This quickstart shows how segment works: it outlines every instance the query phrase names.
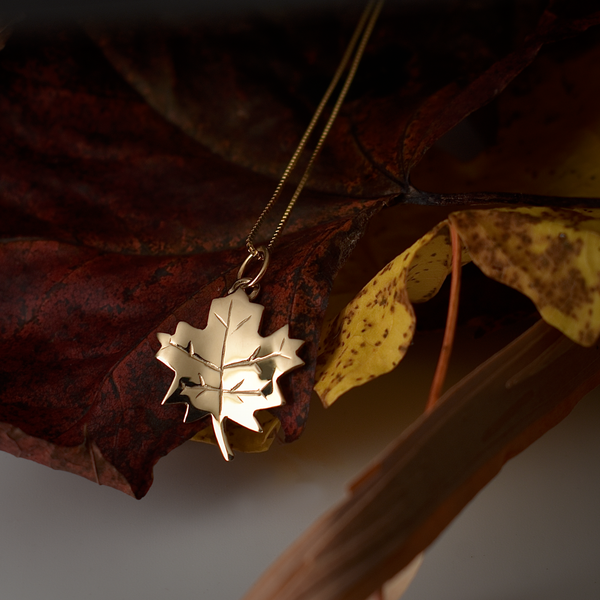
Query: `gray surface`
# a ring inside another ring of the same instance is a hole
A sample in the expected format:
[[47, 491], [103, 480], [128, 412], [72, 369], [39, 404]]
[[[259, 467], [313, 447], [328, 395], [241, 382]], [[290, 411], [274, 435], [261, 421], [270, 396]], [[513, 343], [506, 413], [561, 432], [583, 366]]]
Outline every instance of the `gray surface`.
[[[140, 501], [66, 473], [56, 472], [28, 461], [0, 453], [1, 488], [0, 493], [0, 577], [3, 598], [10, 600], [132, 599], [161, 600], [187, 597], [205, 600], [236, 600], [268, 565], [323, 512], [343, 496], [346, 483], [420, 412], [440, 339], [432, 335], [416, 343], [403, 365], [393, 374], [357, 391], [326, 412], [316, 404], [305, 436], [296, 444], [275, 447], [268, 454], [238, 457], [227, 465], [216, 448], [189, 443], [159, 462], [150, 494]], [[569, 418], [516, 459], [478, 496], [428, 552], [424, 564], [405, 600], [519, 600], [600, 599], [600, 516], [600, 475], [598, 465], [600, 454], [600, 393], [594, 392]], [[504, 333], [481, 344], [464, 339], [457, 350], [453, 378], [472, 367], [487, 352], [507, 341]], [[388, 418], [366, 419], [364, 405], [371, 402], [387, 409]]]

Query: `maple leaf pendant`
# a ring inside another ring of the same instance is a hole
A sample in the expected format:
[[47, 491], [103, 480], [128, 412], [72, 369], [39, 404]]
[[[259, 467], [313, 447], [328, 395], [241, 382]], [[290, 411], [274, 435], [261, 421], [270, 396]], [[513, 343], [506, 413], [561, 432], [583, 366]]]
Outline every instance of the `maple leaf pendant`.
[[212, 301], [206, 328], [202, 330], [180, 321], [173, 336], [167, 333], [157, 333], [161, 347], [155, 357], [175, 372], [174, 378], [161, 404], [185, 403], [187, 407], [183, 422], [189, 422], [210, 416], [217, 441], [225, 461], [234, 458], [224, 427], [227, 418], [244, 427], [261, 433], [261, 426], [254, 416], [255, 411], [280, 406], [285, 403], [277, 381], [282, 374], [305, 364], [296, 354], [305, 341], [288, 338], [289, 326], [286, 325], [268, 337], [262, 337], [258, 332], [265, 307], [251, 302], [242, 288], [226, 296]]

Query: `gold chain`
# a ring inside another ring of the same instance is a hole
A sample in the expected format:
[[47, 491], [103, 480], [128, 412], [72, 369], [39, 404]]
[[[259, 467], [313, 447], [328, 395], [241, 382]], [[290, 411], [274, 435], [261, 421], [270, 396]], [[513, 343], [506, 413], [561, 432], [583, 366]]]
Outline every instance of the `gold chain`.
[[323, 111], [347, 66], [354, 54], [346, 79], [334, 105], [330, 116], [310, 157], [301, 179], [296, 188], [266, 248], [267, 252], [271, 248], [284, 227], [295, 204], [308, 179], [314, 163], [336, 118], [357, 70], [369, 38], [372, 32], [385, 0], [370, 0], [363, 12], [338, 68], [315, 113], [281, 178], [273, 195], [249, 233], [246, 242], [247, 249], [252, 257], [262, 258], [265, 254], [264, 250], [255, 248], [254, 238], [265, 217], [280, 197], [284, 186], [297, 164], [299, 158]]

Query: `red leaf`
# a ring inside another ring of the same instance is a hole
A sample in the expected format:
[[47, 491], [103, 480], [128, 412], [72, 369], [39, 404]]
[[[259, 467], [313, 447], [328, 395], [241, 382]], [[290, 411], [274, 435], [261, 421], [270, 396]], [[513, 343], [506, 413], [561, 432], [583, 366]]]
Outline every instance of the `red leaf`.
[[[346, 29], [336, 26], [322, 48], [307, 34], [316, 22], [330, 32], [332, 19], [275, 24], [274, 31], [285, 32], [271, 47], [262, 20], [244, 29], [259, 51], [252, 55], [245, 43], [234, 44], [237, 24], [228, 24], [222, 37], [214, 25], [198, 38], [198, 29], [96, 35], [106, 54], [139, 92], [133, 91], [89, 38], [77, 31], [15, 33], [0, 55], [1, 206], [0, 259], [4, 276], [0, 299], [2, 346], [0, 353], [0, 422], [4, 422], [0, 448], [75, 472], [142, 497], [149, 490], [155, 461], [202, 429], [204, 422], [182, 423], [182, 407], [159, 405], [172, 375], [155, 359], [157, 331], [172, 331], [180, 319], [203, 328], [210, 301], [229, 288], [245, 254], [243, 240], [266, 202], [323, 85]], [[280, 380], [288, 403], [278, 411], [287, 440], [294, 440], [303, 430], [308, 410], [320, 325], [333, 277], [361, 235], [371, 215], [407, 187], [409, 167], [445, 129], [496, 94], [492, 85], [476, 86], [479, 75], [494, 81], [493, 64], [511, 52], [520, 58], [499, 69], [505, 83], [532, 58], [531, 43], [521, 45], [510, 36], [511, 23], [498, 34], [485, 8], [441, 8], [428, 21], [396, 14], [382, 21], [364, 71], [320, 161], [314, 176], [276, 250], [260, 299], [266, 306], [262, 332], [264, 336], [290, 322], [290, 336], [307, 340], [301, 355], [307, 366]], [[321, 78], [307, 86], [304, 78], [315, 56], [326, 56]], [[444, 88], [452, 84], [463, 89], [449, 115]], [[466, 51], [447, 35], [461, 30]], [[381, 64], [376, 86], [366, 73]], [[273, 215], [264, 229], [271, 232], [278, 217]]]
[[[3, 214], [0, 259], [5, 277], [1, 302], [3, 335], [0, 420], [39, 440], [40, 446], [52, 445], [55, 453], [92, 441], [105, 461], [116, 468], [138, 498], [148, 490], [154, 462], [205, 426], [202, 421], [184, 426], [180, 407], [159, 406], [170, 376], [153, 357], [158, 347], [155, 332], [173, 330], [176, 321], [184, 319], [202, 326], [210, 303], [232, 284], [245, 253], [239, 246], [272, 189], [273, 182], [214, 156], [163, 120], [120, 80], [95, 47], [82, 36], [62, 33], [57, 40], [14, 39], [1, 58], [3, 71], [0, 126], [4, 133], [2, 198]], [[304, 356], [308, 366], [284, 381], [288, 403], [279, 413], [288, 440], [297, 437], [304, 426], [312, 384], [318, 330], [332, 278], [379, 202], [307, 194], [275, 256], [261, 295], [271, 307], [264, 320], [265, 335], [289, 321], [292, 333], [307, 340]], [[69, 468], [94, 479], [95, 474], [89, 465]], [[54, 465], [47, 451], [32, 454], [35, 460]], [[14, 445], [7, 441], [3, 449], [14, 452]]]

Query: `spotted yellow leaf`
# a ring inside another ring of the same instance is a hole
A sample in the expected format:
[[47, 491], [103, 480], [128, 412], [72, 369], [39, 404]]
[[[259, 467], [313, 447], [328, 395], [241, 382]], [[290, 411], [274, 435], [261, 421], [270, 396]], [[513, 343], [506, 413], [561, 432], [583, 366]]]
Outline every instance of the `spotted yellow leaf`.
[[412, 303], [426, 301], [437, 293], [451, 268], [451, 248], [447, 223], [443, 221], [382, 269], [361, 291], [336, 318], [327, 325], [323, 333], [317, 368], [315, 390], [325, 405], [330, 405], [345, 392], [393, 369], [405, 355], [413, 337], [416, 321]]
[[475, 264], [488, 276], [520, 291], [533, 301], [545, 321], [579, 344], [590, 347], [600, 335], [600, 209], [555, 209], [539, 207], [517, 208], [460, 211], [450, 215], [449, 220], [457, 229]]
[[[232, 450], [250, 453], [257, 453], [267, 451], [272, 444], [280, 427], [280, 421], [274, 416], [267, 411], [260, 411], [255, 415], [261, 427], [261, 431], [253, 431], [244, 427], [239, 426], [234, 423], [227, 423], [227, 437]], [[193, 441], [202, 442], [217, 445], [218, 443], [212, 427], [206, 427], [191, 438]]]

